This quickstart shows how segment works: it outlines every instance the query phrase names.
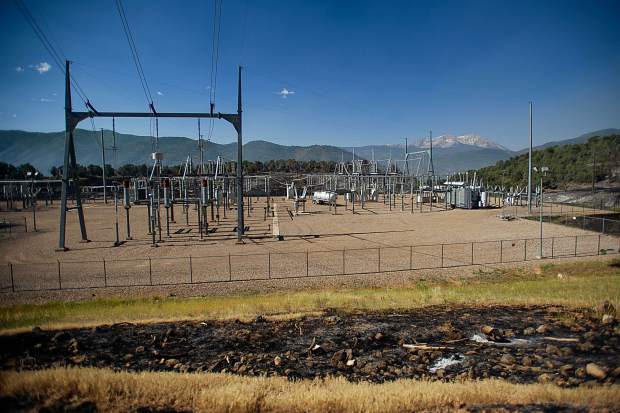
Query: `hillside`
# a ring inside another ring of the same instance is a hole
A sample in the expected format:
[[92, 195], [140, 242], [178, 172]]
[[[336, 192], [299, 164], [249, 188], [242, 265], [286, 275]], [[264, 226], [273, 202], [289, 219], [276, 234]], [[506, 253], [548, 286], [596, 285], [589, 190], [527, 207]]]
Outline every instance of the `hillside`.
[[[64, 132], [41, 133], [18, 131], [0, 131], [0, 161], [16, 165], [28, 162], [47, 174], [52, 166], [62, 165], [64, 142]], [[292, 159], [300, 161], [316, 160], [321, 161], [336, 161], [341, 159], [343, 150], [334, 146], [316, 145], [306, 147], [298, 146], [286, 146], [260, 140], [244, 143], [244, 159], [250, 161], [263, 161], [285, 159]], [[151, 137], [116, 133], [117, 149], [116, 156], [110, 148], [112, 144], [112, 131], [104, 130], [104, 142], [106, 149], [106, 163], [113, 165], [136, 164], [150, 164], [152, 148]], [[189, 154], [197, 161], [199, 155], [197, 141], [183, 137], [160, 137], [160, 151], [165, 154], [164, 165], [178, 165], [184, 163]], [[79, 164], [101, 164], [100, 133], [79, 129], [75, 133], [76, 151]], [[228, 159], [236, 159], [236, 143], [222, 144], [207, 142], [205, 146], [205, 159], [215, 159], [218, 155]], [[344, 157], [351, 158], [351, 154], [344, 151]]]
[[[620, 164], [620, 134], [615, 134], [605, 137], [591, 136], [585, 143], [556, 145], [533, 151], [533, 166], [547, 166], [551, 170], [545, 180], [545, 185], [551, 188], [562, 188], [569, 184], [579, 184], [592, 183], [594, 173], [595, 182], [606, 180], [618, 180]], [[495, 165], [479, 169], [478, 174], [486, 183], [511, 186], [527, 186], [528, 154], [525, 153], [504, 161], [499, 161]], [[592, 167], [595, 162], [596, 168]]]

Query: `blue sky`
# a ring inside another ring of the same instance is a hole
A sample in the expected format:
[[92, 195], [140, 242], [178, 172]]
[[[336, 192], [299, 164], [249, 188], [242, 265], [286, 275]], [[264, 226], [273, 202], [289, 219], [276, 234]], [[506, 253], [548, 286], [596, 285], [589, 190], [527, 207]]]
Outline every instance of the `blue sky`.
[[[434, 135], [476, 133], [516, 150], [527, 146], [527, 101], [534, 100], [534, 143], [573, 137], [596, 129], [620, 126], [620, 1], [607, 1], [367, 1], [223, 0], [220, 52], [215, 109], [224, 112], [236, 110], [236, 67], [244, 65], [244, 134], [247, 139], [264, 139], [283, 144], [331, 144], [343, 146], [402, 142], [404, 138], [417, 139], [433, 130]], [[213, 0], [192, 2], [125, 0], [124, 5], [158, 111], [208, 111], [211, 68]], [[34, 16], [66, 57], [74, 61], [73, 74], [98, 110], [148, 110], [113, 0], [67, 1], [24, 0]], [[0, 129], [55, 131], [64, 128], [63, 76], [11, 0], [0, 2]], [[197, 136], [196, 122], [189, 120], [160, 120], [160, 136]], [[117, 120], [118, 132], [149, 134], [148, 120]], [[213, 140], [224, 144], [236, 137], [232, 127], [222, 121], [216, 123]], [[112, 122], [98, 118], [96, 127], [110, 128]], [[81, 101], [74, 95], [75, 106], [81, 109]], [[79, 127], [91, 128], [88, 120]], [[293, 93], [282, 96], [283, 88]]]

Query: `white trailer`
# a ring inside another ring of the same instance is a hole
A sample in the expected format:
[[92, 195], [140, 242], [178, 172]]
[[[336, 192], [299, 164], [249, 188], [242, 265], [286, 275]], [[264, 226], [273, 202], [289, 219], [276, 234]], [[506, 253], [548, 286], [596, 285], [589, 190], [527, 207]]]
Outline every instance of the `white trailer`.
[[337, 197], [337, 193], [332, 191], [318, 191], [313, 193], [312, 202], [315, 204], [332, 204], [336, 203]]

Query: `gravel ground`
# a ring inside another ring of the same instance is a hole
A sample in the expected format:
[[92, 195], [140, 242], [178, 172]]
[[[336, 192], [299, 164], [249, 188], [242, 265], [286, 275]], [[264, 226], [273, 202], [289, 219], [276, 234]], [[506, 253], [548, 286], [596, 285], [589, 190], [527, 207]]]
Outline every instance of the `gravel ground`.
[[[227, 218], [210, 225], [217, 230], [201, 242], [197, 233], [195, 210], [189, 209], [190, 226], [186, 226], [180, 206], [176, 208], [176, 223], [171, 226], [171, 236], [154, 249], [146, 232], [145, 207], [134, 207], [130, 209], [133, 239], [118, 247], [113, 247], [114, 207], [88, 203], [85, 212], [91, 243], [79, 243], [76, 237], [79, 232], [74, 215], [70, 217], [67, 229], [69, 252], [56, 252], [58, 210], [54, 208], [40, 210], [37, 216], [39, 232], [17, 233], [0, 240], [0, 253], [6, 262], [0, 265], [0, 302], [7, 303], [53, 299], [87, 299], [93, 296], [170, 294], [185, 295], [219, 294], [303, 288], [398, 284], [414, 278], [466, 275], [480, 266], [465, 268], [472, 262], [492, 268], [496, 262], [535, 260], [539, 252], [539, 224], [529, 220], [504, 221], [497, 218], [498, 210], [450, 210], [400, 211], [400, 201], [394, 211], [381, 202], [366, 204], [366, 209], [356, 208], [355, 214], [341, 206], [336, 215], [326, 206], [307, 204], [307, 213], [290, 218], [285, 211], [291, 202], [278, 198], [281, 231], [285, 241], [274, 240], [271, 235], [271, 218], [264, 215], [265, 199], [254, 200], [251, 215], [245, 223], [251, 227], [245, 244], [236, 244], [233, 230], [235, 210], [227, 211]], [[598, 235], [588, 231], [552, 224], [545, 224], [545, 237], [558, 237], [543, 241], [544, 255], [591, 255], [601, 249], [618, 252], [619, 238]], [[18, 290], [67, 288], [67, 292], [26, 293], [11, 294], [11, 283]], [[152, 284], [171, 284], [195, 282], [192, 286], [144, 286]], [[124, 210], [120, 209], [120, 233], [124, 233]], [[455, 269], [437, 269], [442, 266], [460, 266]], [[15, 219], [24, 214], [13, 213]], [[369, 274], [339, 276], [343, 274]]]

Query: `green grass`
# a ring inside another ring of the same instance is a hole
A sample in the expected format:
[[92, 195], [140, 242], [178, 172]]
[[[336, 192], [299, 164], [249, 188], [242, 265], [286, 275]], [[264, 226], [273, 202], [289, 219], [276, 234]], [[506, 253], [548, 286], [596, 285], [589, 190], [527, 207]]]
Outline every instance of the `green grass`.
[[617, 306], [620, 302], [620, 269], [617, 259], [605, 262], [591, 261], [557, 265], [547, 264], [540, 267], [538, 271], [520, 269], [480, 271], [472, 277], [442, 282], [414, 281], [408, 286], [396, 288], [373, 288], [286, 292], [279, 293], [183, 298], [100, 299], [82, 302], [55, 302], [38, 305], [19, 305], [0, 308], [0, 333], [40, 326], [46, 328], [61, 328], [71, 326], [88, 326], [121, 322], [144, 322], [160, 320], [199, 319], [249, 319], [259, 314], [288, 316], [331, 309], [350, 310], [358, 309], [379, 310], [411, 308], [437, 304], [455, 304], [478, 305], [501, 304], [557, 304], [569, 306], [592, 306], [606, 299]]

